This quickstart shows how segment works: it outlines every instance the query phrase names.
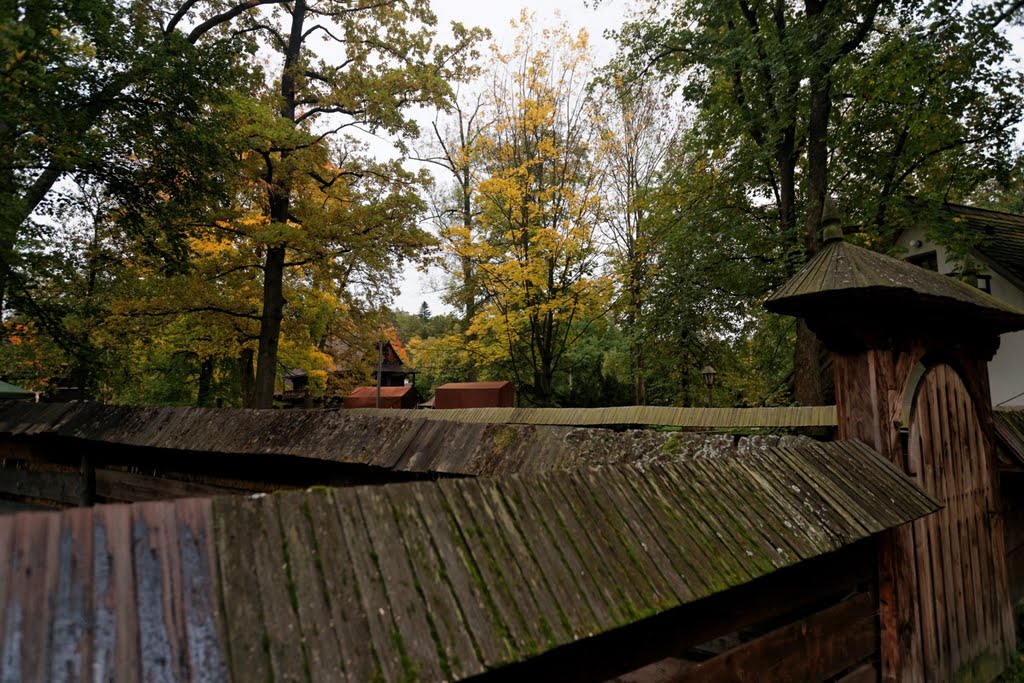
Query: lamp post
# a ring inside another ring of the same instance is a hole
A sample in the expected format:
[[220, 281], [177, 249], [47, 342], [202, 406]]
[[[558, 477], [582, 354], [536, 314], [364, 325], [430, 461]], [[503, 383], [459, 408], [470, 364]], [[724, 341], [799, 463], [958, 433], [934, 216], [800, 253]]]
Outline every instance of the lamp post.
[[716, 374], [717, 374], [714, 368], [710, 366], [706, 366], [701, 372], [707, 389], [707, 403], [708, 407], [712, 407], [712, 390], [715, 380]]

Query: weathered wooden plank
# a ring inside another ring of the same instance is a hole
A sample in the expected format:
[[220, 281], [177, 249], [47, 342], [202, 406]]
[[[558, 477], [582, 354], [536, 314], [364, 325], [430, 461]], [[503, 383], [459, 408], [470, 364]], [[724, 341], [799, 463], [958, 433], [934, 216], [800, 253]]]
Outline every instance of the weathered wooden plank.
[[630, 621], [656, 607], [651, 599], [652, 587], [642, 578], [638, 581], [637, 568], [623, 550], [614, 532], [596, 509], [593, 501], [587, 499], [586, 494], [581, 497], [579, 490], [571, 482], [577, 476], [573, 474], [559, 479], [558, 484], [548, 489], [550, 494], [562, 497], [557, 503], [565, 517], [573, 516], [580, 536], [591, 543], [596, 556], [595, 566], [602, 566], [609, 574], [614, 585], [622, 595], [619, 606], [625, 617]]
[[803, 491], [805, 504], [812, 506], [826, 522], [825, 526], [844, 543], [871, 533], [871, 529], [882, 528], [886, 526], [873, 519], [854, 499], [843, 491], [828, 478], [820, 476], [805, 460], [793, 454], [788, 448], [777, 448], [774, 452], [785, 467], [794, 485], [799, 485]]
[[483, 487], [467, 486], [461, 487], [470, 514], [483, 528], [488, 529], [494, 534], [489, 540], [490, 549], [511, 585], [517, 585], [523, 590], [516, 596], [524, 612], [536, 620], [542, 634], [551, 642], [561, 642], [572, 639], [572, 627], [566, 618], [559, 596], [552, 592], [551, 583], [540, 568], [532, 554], [525, 546], [519, 532], [504, 506], [496, 484], [489, 483]]
[[320, 568], [321, 578], [336, 636], [338, 652], [345, 680], [354, 683], [369, 680], [375, 675], [381, 676], [382, 670], [377, 662], [378, 656], [373, 647], [368, 620], [362, 605], [352, 559], [349, 555], [347, 542], [344, 537], [335, 501], [328, 490], [314, 490], [305, 494], [305, 503], [308, 507], [309, 516], [316, 547], [321, 559]]
[[82, 483], [81, 473], [77, 471], [25, 469], [16, 469], [0, 466], [0, 492], [9, 495], [55, 502], [66, 505], [78, 505]]
[[963, 519], [971, 502], [964, 489], [969, 485], [963, 478], [962, 461], [971, 456], [967, 444], [968, 432], [974, 426], [965, 412], [964, 401], [970, 399], [958, 390], [957, 376], [948, 368], [942, 367], [940, 375], [945, 391], [940, 394], [939, 407], [948, 418], [942, 424], [943, 438], [949, 441], [951, 446], [938, 455], [942, 463], [936, 472], [941, 479], [941, 494], [936, 496], [947, 505], [937, 516], [943, 525], [941, 540], [944, 545], [947, 605], [949, 617], [949, 633], [951, 656], [951, 675], [955, 673], [953, 667], [959, 668], [959, 663], [973, 659], [971, 640], [972, 632], [967, 622], [964, 563], [960, 552], [963, 528]]
[[[933, 564], [931, 560], [930, 541], [931, 531], [928, 518], [915, 521], [912, 526], [913, 551], [910, 560], [913, 564], [912, 570], [916, 572], [917, 590], [911, 597], [915, 615], [913, 638], [917, 642], [921, 652], [922, 664], [937, 661], [940, 652], [934, 629], [925, 626], [935, 621], [935, 609], [933, 581]], [[922, 459], [927, 457], [925, 440], [930, 432], [930, 425], [922, 420], [916, 423], [909, 437], [908, 459], [921, 486], [926, 487], [927, 472]]]
[[194, 679], [213, 682], [228, 681], [226, 654], [227, 638], [218, 602], [219, 584], [213, 541], [214, 536], [210, 500], [193, 499], [178, 501], [174, 507], [178, 536], [182, 592], [182, 619], [185, 629], [189, 668]]
[[589, 540], [582, 534], [576, 518], [568, 508], [568, 504], [551, 494], [543, 477], [527, 483], [520, 479], [519, 485], [524, 496], [530, 500], [537, 512], [537, 519], [544, 525], [571, 571], [574, 578], [581, 591], [585, 594], [598, 625], [605, 626], [620, 622], [624, 616], [623, 606], [624, 602], [623, 594], [614, 583], [610, 572]]
[[277, 496], [273, 495], [243, 501], [253, 506], [253, 526], [250, 532], [256, 540], [252, 545], [252, 561], [256, 569], [257, 588], [260, 592], [263, 624], [269, 639], [269, 654], [275, 680], [288, 681], [304, 680], [308, 664], [308, 656], [299, 625], [294, 594], [294, 582], [289, 559], [284, 552], [284, 544], [278, 512]]
[[484, 667], [480, 661], [471, 631], [462, 614], [459, 603], [453, 591], [443, 563], [431, 542], [431, 536], [421, 516], [419, 506], [408, 495], [393, 493], [393, 487], [382, 487], [381, 493], [394, 511], [396, 523], [419, 590], [422, 591], [424, 602], [430, 607], [425, 611], [431, 622], [431, 627], [443, 653], [444, 670], [450, 678], [459, 679], [483, 672]]
[[135, 680], [141, 678], [138, 613], [134, 576], [135, 571], [132, 553], [132, 520], [130, 506], [101, 506], [94, 510], [93, 545], [93, 603], [96, 607], [92, 646], [93, 656], [93, 675], [95, 680]]
[[522, 595], [513, 591], [516, 584], [507, 582], [505, 573], [514, 574], [514, 568], [503, 565], [501, 559], [500, 539], [484, 536], [484, 525], [477, 522], [466, 503], [463, 493], [464, 486], [479, 486], [479, 482], [470, 480], [455, 482], [439, 481], [439, 489], [444, 497], [447, 509], [461, 533], [457, 539], [465, 553], [464, 557], [472, 562], [472, 570], [478, 578], [478, 585], [486, 590], [487, 599], [497, 612], [499, 628], [507, 631], [514, 648], [519, 651], [536, 652], [549, 637], [549, 633], [542, 632], [537, 625], [538, 610], [529, 593]]
[[[0, 598], [3, 602], [0, 611], [0, 681], [6, 681], [7, 663], [9, 650], [12, 654], [15, 650], [12, 642], [10, 645], [7, 637], [8, 621], [12, 622], [11, 627], [16, 629], [20, 628], [20, 616], [21, 602], [17, 595], [8, 592], [12, 583], [13, 567], [15, 560], [14, 544], [15, 532], [15, 515], [0, 515]], [[20, 654], [20, 646], [16, 649]]]
[[592, 573], [587, 569], [574, 544], [554, 511], [546, 512], [549, 508], [530, 481], [519, 478], [507, 478], [500, 483], [501, 491], [521, 530], [523, 538], [530, 547], [542, 569], [552, 580], [562, 610], [570, 611], [574, 637], [578, 638], [595, 634], [605, 625], [613, 622], [605, 594], [597, 586]]
[[735, 459], [736, 474], [745, 480], [745, 493], [750, 503], [751, 507], [766, 524], [778, 540], [777, 550], [791, 563], [796, 560], [814, 557], [818, 552], [816, 546], [803, 534], [793, 534], [788, 526], [793, 524], [790, 514], [779, 500], [775, 493], [776, 487], [762, 475], [756, 463], [746, 457]]
[[[679, 548], [683, 557], [690, 554], [688, 547], [695, 545], [703, 552], [695, 553], [689, 560], [696, 560], [701, 565], [699, 570], [707, 582], [715, 586], [732, 585], [751, 576], [751, 567], [759, 563], [761, 559], [753, 560], [741, 548], [746, 541], [739, 540], [732, 517], [724, 511], [721, 501], [716, 501], [708, 508], [704, 499], [713, 495], [705, 488], [692, 482], [698, 476], [695, 462], [686, 462], [676, 466], [670, 466], [656, 470], [642, 483], [654, 488], [656, 497], [669, 516], [666, 520], [671, 524], [673, 518], [679, 528], [678, 537], [687, 541]], [[742, 560], [737, 558], [737, 551], [744, 555]]]
[[[594, 513], [594, 519], [601, 519], [597, 526], [608, 531], [608, 539], [618, 546], [617, 554], [627, 571], [640, 578], [641, 591], [645, 591], [644, 602], [658, 610], [677, 604], [677, 598], [674, 590], [653, 561], [648, 550], [632, 531], [620, 512], [622, 503], [614, 489], [608, 486], [604, 474], [584, 471], [577, 477], [572, 477], [569, 486], [575, 486], [580, 498]], [[643, 588], [644, 582], [650, 588]]]
[[870, 581], [874, 571], [873, 543], [868, 542], [854, 545], [835, 553], [806, 562], [627, 626], [547, 652], [518, 664], [490, 672], [486, 678], [491, 681], [557, 680], [561, 682], [599, 681], [635, 670], [639, 667], [680, 653], [727, 633], [778, 621], [785, 613], [809, 609], [822, 604], [831, 604], [835, 596], [853, 589], [857, 584]]
[[639, 541], [643, 550], [649, 554], [651, 560], [671, 588], [676, 599], [680, 604], [693, 600], [698, 592], [686, 584], [688, 572], [681, 572], [675, 567], [672, 559], [665, 551], [666, 542], [661, 536], [660, 531], [652, 531], [648, 525], [647, 512], [637, 507], [634, 493], [628, 486], [622, 473], [610, 470], [601, 474], [606, 485], [614, 491], [616, 505], [631, 534]]
[[[947, 602], [947, 579], [944, 554], [946, 542], [942, 535], [943, 528], [948, 526], [950, 519], [948, 507], [920, 522], [927, 535], [927, 555], [919, 555], [919, 560], [930, 562], [931, 582], [921, 594], [921, 626], [923, 637], [935, 641], [934, 654], [929, 658], [927, 644], [925, 648], [924, 672], [926, 676], [945, 678], [950, 676], [953, 659], [949, 634], [950, 617]], [[921, 457], [923, 487], [943, 503], [945, 495], [944, 485], [946, 474], [944, 470], [943, 456], [951, 447], [948, 441], [948, 431], [944, 436], [942, 424], [946, 419], [945, 407], [938, 402], [937, 384], [942, 382], [941, 369], [934, 369], [926, 376], [918, 393], [918, 400], [921, 404], [920, 420], [928, 423], [922, 426], [922, 446]], [[929, 602], [934, 612], [928, 614]]]
[[356, 499], [360, 506], [377, 566], [381, 576], [384, 590], [397, 628], [392, 635], [392, 645], [400, 653], [407, 677], [431, 680], [449, 679], [452, 674], [446, 658], [442, 659], [443, 645], [435, 640], [436, 628], [423, 598], [421, 587], [411, 569], [408, 556], [395, 520], [395, 512], [376, 487], [367, 487], [359, 490]]
[[181, 480], [165, 476], [150, 476], [102, 468], [95, 470], [96, 482], [96, 495], [103, 500], [122, 502], [138, 502], [190, 497], [201, 497], [236, 493], [236, 489]]
[[679, 575], [686, 577], [687, 583], [698, 597], [713, 593], [719, 576], [709, 557], [707, 548], [709, 540], [696, 531], [692, 523], [668, 500], [662, 495], [657, 483], [645, 477], [625, 477], [625, 483], [634, 494], [634, 498], [648, 514], [644, 515], [652, 524], [653, 532], [666, 543], [666, 551]]
[[743, 530], [744, 538], [754, 547], [747, 554], [753, 554], [763, 561], [759, 566], [777, 568], [788, 565], [791, 560], [786, 557], [784, 538], [777, 536], [765, 522], [762, 515], [754, 513], [756, 497], [748, 484], [739, 488], [740, 468], [736, 459], [718, 461], [698, 458], [687, 464], [694, 474], [693, 478], [706, 490], [702, 493], [719, 506], [719, 516], [728, 516], [736, 527]]
[[874, 601], [869, 594], [861, 594], [802, 620], [773, 631], [682, 672], [678, 679], [680, 683], [717, 680], [770, 682], [817, 681], [826, 679], [870, 657], [874, 651], [876, 634], [873, 624]]
[[789, 521], [788, 529], [795, 542], [797, 537], [802, 537], [811, 546], [813, 554], [818, 554], [839, 548], [843, 545], [845, 535], [831, 529], [828, 523], [831, 518], [823, 518], [820, 509], [820, 502], [809, 498], [805, 487], [799, 486], [788, 476], [781, 472], [776, 458], [752, 451], [745, 459], [745, 465], [755, 468], [772, 493], [774, 500], [786, 513], [785, 519]]
[[429, 540], [443, 566], [441, 573], [447, 580], [469, 632], [473, 638], [476, 654], [483, 665], [507, 661], [512, 654], [514, 646], [504, 629], [501, 616], [473, 560], [460, 537], [460, 532], [453, 526], [455, 522], [445, 507], [447, 503], [436, 487], [413, 486], [412, 498], [415, 502], [420, 516], [429, 534]]
[[254, 501], [235, 498], [221, 498], [213, 500], [211, 512], [218, 563], [216, 569], [219, 580], [215, 598], [223, 605], [229, 679], [236, 681], [263, 681], [273, 676], [269, 653], [269, 627], [264, 624], [262, 598], [256, 573], [252, 543], [263, 541], [256, 533], [257, 513]]
[[92, 680], [92, 661], [91, 644], [88, 636], [94, 613], [92, 584], [93, 562], [93, 517], [91, 509], [76, 509], [61, 516], [58, 578], [52, 625], [53, 649], [50, 664], [49, 681], [83, 681]]
[[873, 663], [866, 663], [837, 679], [836, 683], [878, 683], [880, 674], [877, 665]]
[[341, 489], [332, 491], [336, 512], [341, 524], [342, 537], [347, 544], [355, 579], [354, 586], [361, 602], [362, 611], [366, 615], [370, 637], [369, 642], [376, 657], [374, 664], [377, 669], [372, 676], [382, 676], [387, 680], [397, 680], [415, 673], [408, 668], [410, 663], [394, 645], [393, 640], [398, 631], [391, 605], [388, 601], [376, 553], [370, 542], [371, 531], [367, 528], [354, 489]]
[[180, 607], [182, 600], [181, 569], [173, 504], [167, 503], [146, 503], [132, 507], [132, 542], [138, 614], [142, 676], [145, 681], [184, 680], [190, 675], [187, 666], [187, 641]]
[[52, 641], [50, 627], [53, 614], [53, 598], [57, 582], [57, 564], [59, 548], [59, 516], [42, 513], [22, 513], [15, 518], [13, 567], [9, 590], [9, 598], [12, 604], [8, 606], [3, 647], [3, 680], [32, 682], [49, 680]]
[[302, 641], [306, 647], [309, 677], [313, 680], [336, 680], [344, 676], [344, 672], [338, 640], [333, 627], [328, 596], [324, 592], [324, 585], [320, 575], [323, 560], [310, 525], [307, 495], [303, 493], [289, 493], [278, 496], [280, 520], [293, 590], [293, 601], [296, 605]]
[[[847, 500], [855, 505], [848, 510], [857, 518], [869, 522], [869, 529], [885, 528], [898, 525], [905, 516], [898, 503], [893, 503], [893, 497], [883, 498], [877, 494], [876, 488], [886, 489], [885, 483], [878, 487], [865, 486], [865, 480], [851, 477], [852, 471], [858, 471], [857, 466], [846, 453], [841, 446], [837, 445], [826, 452], [824, 448], [815, 447], [802, 449], [797, 453], [808, 466], [816, 479], [828, 481]], [[863, 468], [870, 472], [876, 468]], [[901, 495], [897, 500], [903, 500]]]
[[964, 416], [956, 414], [958, 406], [965, 397], [957, 389], [963, 386], [958, 377], [946, 366], [937, 367], [939, 382], [936, 407], [945, 418], [940, 421], [940, 436], [945, 448], [937, 454], [934, 474], [936, 478], [937, 498], [945, 502], [945, 508], [934, 516], [934, 523], [941, 525], [939, 538], [943, 565], [947, 639], [950, 653], [949, 675], [953, 676], [963, 662], [973, 659], [967, 642], [968, 634], [964, 624], [962, 587], [963, 583], [959, 554], [958, 524], [964, 515], [963, 504], [971, 505], [964, 498], [965, 481], [961, 480], [956, 465], [957, 461], [969, 455], [965, 445], [966, 434], [974, 425], [959, 421]]
[[728, 509], [729, 505], [744, 504], [740, 501], [725, 501], [715, 500], [720, 496], [710, 490], [707, 482], [699, 481], [696, 468], [685, 476], [676, 468], [666, 468], [666, 472], [677, 492], [686, 496], [685, 501], [680, 503], [687, 508], [686, 514], [703, 522], [717, 540], [714, 552], [746, 580], [771, 571], [775, 568], [770, 559], [764, 555], [762, 546], [754, 542]]

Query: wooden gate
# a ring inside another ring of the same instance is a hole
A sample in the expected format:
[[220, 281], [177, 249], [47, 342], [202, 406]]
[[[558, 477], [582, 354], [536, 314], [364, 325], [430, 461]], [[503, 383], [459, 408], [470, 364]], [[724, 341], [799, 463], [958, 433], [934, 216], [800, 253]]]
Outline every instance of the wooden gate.
[[944, 510], [912, 523], [912, 552], [905, 553], [915, 566], [908, 573], [917, 586], [909, 592], [915, 596], [913, 629], [903, 680], [925, 681], [992, 680], [1002, 669], [1013, 647], [1013, 627], [1008, 596], [1001, 519], [997, 516], [991, 452], [968, 389], [956, 371], [948, 365], [936, 365], [923, 374], [914, 397], [906, 461], [907, 471], [923, 488], [945, 504]]

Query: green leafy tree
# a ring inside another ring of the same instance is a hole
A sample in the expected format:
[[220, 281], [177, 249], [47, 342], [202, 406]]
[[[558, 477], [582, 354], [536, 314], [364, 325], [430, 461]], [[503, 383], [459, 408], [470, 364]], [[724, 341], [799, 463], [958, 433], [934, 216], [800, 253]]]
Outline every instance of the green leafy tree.
[[[965, 193], [1005, 166], [1012, 156], [1009, 138], [1020, 113], [1020, 76], [1004, 63], [1009, 49], [999, 27], [1019, 9], [1018, 3], [994, 3], [962, 11], [958, 5], [940, 2], [908, 5], [880, 0], [845, 3], [815, 0], [798, 3], [753, 3], [743, 0], [715, 3], [676, 0], [666, 3], [652, 2], [618, 33], [624, 55], [619, 64], [626, 80], [653, 73], [672, 80], [696, 110], [694, 137], [725, 162], [720, 179], [772, 208], [774, 229], [791, 272], [818, 249], [821, 212], [826, 195], [833, 191], [872, 232], [906, 193], [923, 190], [930, 195], [956, 190]], [[826, 398], [818, 343], [802, 323], [797, 330], [795, 380], [797, 400], [807, 404], [821, 403]], [[707, 228], [724, 233], [730, 226], [718, 224]]]
[[611, 83], [601, 88], [595, 98], [600, 103], [601, 157], [604, 163], [606, 194], [605, 228], [610, 242], [609, 255], [616, 274], [617, 293], [615, 310], [630, 341], [629, 353], [635, 405], [643, 405], [647, 402], [646, 381], [647, 338], [641, 320], [650, 314], [654, 302], [651, 290], [657, 258], [671, 224], [668, 213], [657, 211], [662, 167], [678, 139], [681, 123], [664, 91], [649, 83], [628, 87], [613, 75]]
[[215, 141], [231, 126], [223, 108], [225, 93], [248, 77], [240, 58], [250, 45], [227, 34], [199, 32], [190, 37], [164, 22], [179, 9], [170, 2], [33, 0], [6, 2], [0, 9], [0, 54], [4, 55], [0, 85], [0, 307], [22, 309], [33, 305], [27, 298], [32, 285], [32, 267], [25, 262], [23, 238], [35, 239], [67, 202], [61, 183], [72, 176], [81, 185], [97, 184], [118, 201], [125, 229], [157, 228], [163, 232], [148, 234], [148, 244], [172, 262], [185, 256], [184, 242], [175, 227], [181, 217], [219, 193], [217, 173], [189, 173], [189, 169], [218, 169], [230, 162], [228, 151]]
[[[434, 16], [424, 0], [350, 4], [346, 2], [295, 2], [238, 3], [207, 19], [191, 10], [185, 16], [200, 22], [194, 32], [230, 22], [240, 31], [265, 36], [267, 46], [279, 54], [281, 66], [274, 93], [267, 93], [266, 103], [273, 114], [262, 134], [253, 140], [252, 149], [263, 163], [259, 173], [265, 193], [266, 229], [262, 269], [263, 291], [252, 405], [268, 407], [273, 397], [285, 300], [284, 287], [286, 269], [307, 261], [300, 255], [297, 261], [290, 256], [314, 218], [311, 211], [301, 212], [300, 187], [313, 181], [308, 210], [317, 204], [316, 191], [328, 194], [340, 182], [362, 174], [341, 163], [332, 171], [310, 158], [352, 126], [395, 134], [414, 134], [417, 126], [405, 111], [413, 104], [441, 103], [448, 90], [448, 80], [458, 75], [459, 53], [475, 41], [475, 34], [455, 25], [456, 47], [432, 49]], [[335, 46], [332, 52], [315, 53], [311, 47], [315, 39]], [[252, 10], [256, 4], [274, 5], [269, 14]], [[416, 235], [415, 225], [408, 225], [408, 234]], [[396, 167], [389, 177], [401, 177]]]

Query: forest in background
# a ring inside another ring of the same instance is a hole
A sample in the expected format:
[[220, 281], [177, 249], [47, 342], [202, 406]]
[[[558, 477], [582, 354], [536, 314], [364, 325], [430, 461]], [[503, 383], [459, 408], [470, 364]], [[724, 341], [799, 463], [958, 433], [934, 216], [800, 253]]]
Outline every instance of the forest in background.
[[[1024, 212], [1019, 126], [1024, 110], [1022, 74], [1009, 36], [1020, 30], [1022, 2], [754, 1], [647, 0], [636, 5], [614, 36], [618, 51], [611, 63], [595, 63], [586, 31], [524, 12], [511, 45], [494, 45], [486, 28], [452, 26], [441, 41], [428, 0], [13, 0], [0, 8], [0, 377], [43, 392], [65, 382], [110, 402], [271, 407], [287, 370], [308, 372], [311, 393], [338, 395], [369, 381], [380, 339], [402, 344], [423, 391], [449, 381], [512, 379], [524, 405], [702, 405], [706, 397], [701, 368], [716, 367], [716, 405], [820, 404], [831, 400], [820, 347], [804, 326], [761, 311], [760, 302], [817, 252], [824, 199], [835, 196], [849, 241], [892, 253], [900, 230], [917, 223], [964, 260], [974, 241], [941, 208], [944, 201]], [[407, 262], [442, 269], [449, 313], [391, 311], [389, 304]]]

